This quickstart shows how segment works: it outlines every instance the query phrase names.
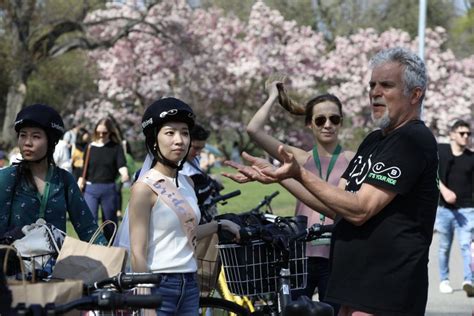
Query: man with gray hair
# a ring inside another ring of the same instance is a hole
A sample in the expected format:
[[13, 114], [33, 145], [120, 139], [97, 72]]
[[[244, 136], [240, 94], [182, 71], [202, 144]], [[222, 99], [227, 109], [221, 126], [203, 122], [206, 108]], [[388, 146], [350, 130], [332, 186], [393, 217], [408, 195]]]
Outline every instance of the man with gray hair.
[[372, 58], [370, 65], [372, 70], [369, 94], [373, 120], [378, 129], [370, 133], [362, 142], [336, 188], [332, 186], [297, 163], [293, 156], [281, 146], [279, 151], [283, 165], [275, 170], [259, 159], [248, 155], [244, 155], [254, 166], [248, 167], [231, 163], [241, 174], [227, 175], [238, 182], [257, 180], [265, 183], [278, 181], [285, 187], [296, 182], [302, 184], [297, 197], [309, 206], [334, 219], [336, 224], [332, 235], [331, 268], [326, 300], [342, 305], [338, 315], [424, 315], [427, 301], [428, 283], [428, 257], [439, 194], [437, 171], [438, 167], [437, 143], [432, 133], [419, 118], [427, 83], [425, 64], [418, 56], [403, 48], [392, 48], [381, 51]]

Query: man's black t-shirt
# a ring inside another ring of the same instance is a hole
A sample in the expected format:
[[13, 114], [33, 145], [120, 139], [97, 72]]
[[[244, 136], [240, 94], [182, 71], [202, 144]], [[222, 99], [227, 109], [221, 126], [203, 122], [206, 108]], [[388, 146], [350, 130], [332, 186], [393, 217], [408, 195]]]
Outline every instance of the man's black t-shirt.
[[101, 147], [90, 145], [90, 156], [87, 171], [86, 180], [92, 183], [113, 183], [119, 174], [118, 170], [122, 167], [126, 167], [126, 161], [123, 149], [119, 144], [110, 141]]
[[440, 180], [451, 190], [456, 193], [456, 201], [455, 205], [447, 204], [441, 194], [440, 199], [440, 205], [444, 206], [451, 209], [466, 208], [474, 207], [473, 188], [474, 190], [474, 153], [470, 150], [466, 148], [460, 156], [454, 156], [452, 152], [450, 144], [439, 144], [440, 166], [439, 170], [440, 174]]
[[373, 132], [366, 137], [342, 177], [348, 181], [346, 191], [355, 192], [359, 190], [363, 183], [386, 189], [397, 193], [396, 197], [376, 215], [360, 226], [356, 226], [341, 218], [337, 219], [332, 241], [331, 258], [331, 272], [326, 298], [327, 300], [379, 315], [424, 315], [427, 300], [428, 280], [427, 263], [439, 193], [437, 178], [438, 163], [437, 146], [435, 139], [427, 127], [420, 121], [412, 121], [384, 136], [380, 130]]

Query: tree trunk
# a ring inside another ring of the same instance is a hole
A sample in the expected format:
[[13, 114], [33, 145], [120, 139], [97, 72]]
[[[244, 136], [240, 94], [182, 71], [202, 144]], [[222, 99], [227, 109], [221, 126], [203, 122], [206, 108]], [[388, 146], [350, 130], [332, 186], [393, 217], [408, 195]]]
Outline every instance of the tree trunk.
[[12, 0], [7, 5], [7, 25], [11, 34], [10, 39], [11, 43], [10, 60], [14, 65], [9, 75], [10, 79], [10, 85], [8, 90], [6, 108], [2, 131], [2, 140], [6, 143], [11, 145], [15, 143], [15, 133], [13, 126], [16, 115], [21, 109], [25, 100], [27, 91], [27, 80], [32, 71], [34, 63], [29, 52], [28, 44], [30, 33], [30, 25], [36, 4], [35, 0], [16, 1]]
[[16, 77], [16, 80], [12, 82], [9, 88], [7, 97], [6, 110], [3, 124], [2, 135], [2, 140], [6, 143], [12, 145], [15, 141], [15, 132], [13, 126], [17, 113], [21, 110], [26, 96], [27, 87], [26, 83], [21, 80], [21, 76], [16, 75], [12, 75], [12, 77]]

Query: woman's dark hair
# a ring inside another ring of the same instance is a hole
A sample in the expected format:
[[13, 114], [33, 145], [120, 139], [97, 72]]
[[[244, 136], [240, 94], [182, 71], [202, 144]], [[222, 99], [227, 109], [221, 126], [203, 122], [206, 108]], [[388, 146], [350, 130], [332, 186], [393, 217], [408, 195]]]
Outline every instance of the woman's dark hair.
[[106, 117], [109, 118], [111, 120], [113, 127], [119, 141], [119, 142], [124, 140], [124, 137], [121, 129], [118, 123], [115, 118], [111, 115], [110, 114]]
[[117, 136], [117, 130], [112, 120], [108, 117], [104, 118], [103, 118], [98, 121], [94, 128], [93, 140], [97, 140], [98, 138], [97, 132], [97, 127], [100, 125], [105, 125], [109, 134], [109, 136], [110, 140], [111, 140], [117, 144], [120, 144], [120, 139], [118, 134]]
[[190, 132], [191, 140], [203, 141], [207, 140], [210, 134], [209, 131], [205, 130], [201, 125], [197, 124], [196, 123]]
[[329, 94], [321, 94], [323, 95], [319, 95], [312, 99], [307, 102], [305, 109], [305, 124], [307, 125], [311, 124], [314, 106], [320, 103], [325, 102], [331, 102], [337, 105], [338, 109], [340, 113], [341, 117], [343, 117], [342, 107], [342, 103], [341, 102], [335, 95]]
[[87, 144], [88, 143], [83, 140], [84, 135], [85, 135], [89, 134], [88, 130], [84, 128], [80, 128], [77, 133], [76, 140], [76, 144], [75, 142], [76, 147], [80, 149], [80, 150], [84, 149]]

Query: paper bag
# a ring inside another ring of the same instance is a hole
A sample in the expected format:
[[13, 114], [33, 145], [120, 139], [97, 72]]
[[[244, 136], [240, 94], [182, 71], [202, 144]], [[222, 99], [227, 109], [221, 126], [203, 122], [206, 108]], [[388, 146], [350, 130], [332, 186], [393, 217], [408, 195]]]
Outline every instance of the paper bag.
[[[11, 307], [14, 308], [21, 303], [25, 304], [25, 306], [29, 306], [33, 304], [38, 304], [44, 306], [49, 303], [54, 303], [57, 305], [65, 304], [71, 301], [81, 298], [83, 291], [83, 282], [80, 280], [58, 280], [46, 282], [31, 283], [23, 279], [22, 281], [14, 280], [7, 280], [8, 289], [10, 290], [12, 297]], [[17, 256], [20, 263], [20, 267], [23, 277], [25, 274], [25, 270], [23, 260], [14, 247], [5, 245], [0, 245], [0, 249], [7, 249], [6, 257], [12, 254]], [[8, 258], [5, 258], [3, 268], [5, 271], [5, 264]]]
[[92, 244], [67, 236], [62, 246], [55, 266], [52, 275], [53, 278], [68, 279], [77, 279], [81, 280], [86, 284], [91, 284], [115, 275], [123, 270], [126, 259], [126, 249], [119, 247], [110, 247]]
[[198, 264], [198, 278], [201, 294], [201, 296], [208, 296], [215, 288], [217, 280], [219, 270], [220, 266], [218, 258], [218, 250], [216, 246], [218, 242], [218, 238], [217, 234], [212, 234], [214, 235], [207, 236], [197, 241], [196, 250], [196, 256]]
[[11, 306], [14, 307], [20, 303], [24, 303], [28, 306], [32, 304], [39, 304], [44, 306], [48, 303], [54, 303], [57, 305], [61, 305], [80, 298], [82, 297], [83, 287], [83, 282], [80, 280], [63, 280], [23, 284], [23, 281], [13, 281], [11, 280], [7, 282], [12, 295], [13, 300]]

